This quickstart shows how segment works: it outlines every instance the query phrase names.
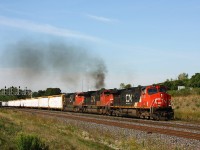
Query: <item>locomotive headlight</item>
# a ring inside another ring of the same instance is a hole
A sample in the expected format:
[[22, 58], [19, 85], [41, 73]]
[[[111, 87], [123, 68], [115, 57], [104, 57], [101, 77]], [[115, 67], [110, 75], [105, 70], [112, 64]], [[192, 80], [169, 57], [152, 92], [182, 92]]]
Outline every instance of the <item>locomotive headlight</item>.
[[163, 97], [163, 94], [161, 94], [161, 97]]
[[110, 99], [111, 102], [109, 103], [113, 103], [113, 99]]

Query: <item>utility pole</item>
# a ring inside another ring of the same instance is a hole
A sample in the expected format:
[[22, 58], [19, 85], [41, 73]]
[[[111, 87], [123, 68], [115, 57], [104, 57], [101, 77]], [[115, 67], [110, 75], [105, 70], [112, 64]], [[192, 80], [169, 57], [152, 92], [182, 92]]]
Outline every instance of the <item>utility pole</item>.
[[4, 94], [4, 95], [8, 94], [6, 92], [6, 87], [5, 85]]

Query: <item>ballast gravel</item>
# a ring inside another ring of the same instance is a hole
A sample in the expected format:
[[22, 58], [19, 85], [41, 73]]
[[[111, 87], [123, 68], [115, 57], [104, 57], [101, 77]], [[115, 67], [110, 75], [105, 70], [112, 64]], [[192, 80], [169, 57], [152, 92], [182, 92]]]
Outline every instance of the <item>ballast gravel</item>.
[[[183, 138], [161, 134], [153, 133], [149, 133], [142, 131], [130, 129], [122, 128], [118, 127], [99, 124], [88, 122], [77, 120], [62, 118], [58, 119], [68, 124], [74, 125], [83, 130], [91, 134], [93, 133], [90, 131], [95, 131], [101, 133], [106, 133], [113, 137], [118, 141], [122, 138], [125, 140], [127, 139], [128, 140], [132, 138], [137, 140], [136, 141], [136, 142], [142, 145], [146, 145], [153, 144], [162, 149], [175, 149], [194, 150], [200, 150], [200, 142], [199, 140], [195, 140]], [[116, 149], [120, 149], [118, 148], [112, 145], [112, 148]], [[165, 128], [166, 127], [163, 127], [163, 131]], [[135, 123], [130, 123], [133, 124]], [[148, 125], [151, 126], [153, 125]]]

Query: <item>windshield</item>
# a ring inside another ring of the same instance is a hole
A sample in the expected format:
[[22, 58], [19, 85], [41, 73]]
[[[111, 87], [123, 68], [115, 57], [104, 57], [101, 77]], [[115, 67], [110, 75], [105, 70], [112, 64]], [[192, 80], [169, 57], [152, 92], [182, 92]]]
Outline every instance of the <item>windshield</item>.
[[104, 92], [104, 94], [110, 94], [110, 92]]
[[149, 96], [150, 95], [154, 94], [158, 92], [157, 89], [158, 88], [149, 88], [148, 91]]
[[164, 87], [160, 87], [159, 90], [159, 92], [166, 92], [166, 88]]

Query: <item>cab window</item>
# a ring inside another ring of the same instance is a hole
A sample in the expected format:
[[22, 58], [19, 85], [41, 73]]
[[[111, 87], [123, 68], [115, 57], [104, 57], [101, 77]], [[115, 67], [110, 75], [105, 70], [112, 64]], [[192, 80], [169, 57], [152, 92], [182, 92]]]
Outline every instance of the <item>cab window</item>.
[[159, 92], [166, 92], [166, 88], [164, 87], [160, 87], [159, 90]]
[[158, 88], [149, 88], [147, 91], [149, 95], [150, 95], [154, 94], [158, 92], [157, 89]]

